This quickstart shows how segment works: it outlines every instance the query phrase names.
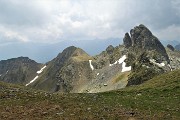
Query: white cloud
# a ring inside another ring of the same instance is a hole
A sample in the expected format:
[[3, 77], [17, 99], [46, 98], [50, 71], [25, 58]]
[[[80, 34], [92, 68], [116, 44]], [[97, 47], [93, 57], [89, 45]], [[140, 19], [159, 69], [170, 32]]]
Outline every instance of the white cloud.
[[22, 42], [27, 42], [28, 40], [28, 38], [20, 33], [15, 31], [13, 31], [9, 29], [5, 28], [2, 26], [0, 26], [0, 37], [3, 42], [7, 42], [2, 39], [8, 40], [6, 41], [9, 42], [17, 42], [15, 41]]

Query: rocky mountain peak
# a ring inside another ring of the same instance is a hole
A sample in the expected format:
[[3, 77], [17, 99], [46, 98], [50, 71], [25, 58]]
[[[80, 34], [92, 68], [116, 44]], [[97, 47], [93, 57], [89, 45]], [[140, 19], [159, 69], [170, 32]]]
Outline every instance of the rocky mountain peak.
[[123, 40], [125, 47], [128, 48], [132, 46], [132, 41], [130, 35], [129, 37], [129, 33], [126, 33]]
[[111, 45], [109, 45], [106, 49], [106, 50], [108, 54], [112, 54], [114, 50], [114, 47]]
[[75, 56], [79, 56], [85, 54], [87, 54], [85, 51], [80, 48], [78, 48], [74, 46], [69, 46], [71, 47], [66, 47], [68, 48], [64, 49], [62, 53], [59, 53], [58, 58], [63, 58], [61, 57], [68, 58]]
[[127, 48], [135, 48], [140, 50], [141, 52], [141, 50], [151, 52], [150, 54], [152, 54], [153, 51], [153, 55], [151, 55], [151, 57], [155, 57], [154, 56], [155, 55], [157, 56], [155, 56], [156, 58], [160, 58], [159, 57], [163, 60], [169, 61], [169, 59], [165, 49], [161, 42], [159, 41], [157, 37], [155, 37], [149, 29], [145, 26], [141, 24], [142, 25], [137, 26], [130, 30], [130, 36], [129, 33], [126, 33], [123, 40], [124, 42], [124, 46]]

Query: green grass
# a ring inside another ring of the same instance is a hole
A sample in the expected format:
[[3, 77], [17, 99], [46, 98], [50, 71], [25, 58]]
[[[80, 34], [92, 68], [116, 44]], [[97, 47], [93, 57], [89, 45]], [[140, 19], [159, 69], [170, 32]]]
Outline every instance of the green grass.
[[42, 91], [38, 91], [21, 87], [15, 85], [11, 85], [0, 82], [0, 119], [63, 119], [122, 119], [126, 120], [130, 118], [139, 119], [155, 119], [180, 120], [180, 69], [172, 72], [166, 73], [156, 77], [138, 86], [127, 87], [127, 88], [116, 91], [107, 92], [103, 93], [91, 94], [57, 94], [47, 93]]

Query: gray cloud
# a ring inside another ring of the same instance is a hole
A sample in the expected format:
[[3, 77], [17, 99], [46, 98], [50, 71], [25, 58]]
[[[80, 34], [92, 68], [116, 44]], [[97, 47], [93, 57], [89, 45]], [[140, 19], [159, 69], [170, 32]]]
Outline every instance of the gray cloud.
[[[74, 40], [91, 39], [98, 38], [105, 39], [111, 37], [117, 37], [122, 38], [125, 31], [126, 33], [130, 28], [141, 23], [145, 24], [158, 34], [164, 39], [163, 35], [164, 33], [166, 37], [165, 30], [172, 26], [180, 27], [180, 11], [179, 6], [180, 4], [178, 0], [135, 0], [137, 1], [131, 0], [85, 0], [45, 0], [46, 1], [38, 0], [2, 0], [0, 3], [1, 12], [0, 10], [0, 27], [12, 32], [21, 34], [16, 35], [16, 39], [26, 38], [26, 41], [35, 42], [57, 42], [63, 40], [76, 39]], [[178, 38], [172, 37], [174, 39], [178, 39], [179, 36], [175, 35]], [[3, 37], [3, 32], [0, 31], [2, 35]], [[168, 39], [172, 39], [169, 36]], [[17, 37], [18, 35], [22, 37]]]

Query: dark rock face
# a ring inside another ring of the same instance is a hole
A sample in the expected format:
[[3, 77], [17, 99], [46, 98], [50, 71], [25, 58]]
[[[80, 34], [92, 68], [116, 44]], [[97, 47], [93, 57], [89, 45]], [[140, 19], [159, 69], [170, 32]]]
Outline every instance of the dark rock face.
[[136, 26], [133, 30], [132, 28], [130, 32], [131, 36], [131, 38], [128, 33], [126, 33], [124, 39], [123, 39], [125, 47], [128, 48], [130, 47], [139, 49], [144, 51], [148, 51], [151, 52], [149, 51], [156, 52], [152, 55], [150, 56], [156, 55], [156, 58], [161, 58], [161, 60], [164, 60], [169, 61], [169, 60], [168, 56], [164, 47], [158, 39], [158, 38], [154, 36], [148, 28], [141, 24], [142, 25]]
[[126, 48], [128, 48], [132, 46], [132, 41], [128, 33], [126, 33], [124, 38], [123, 41]]
[[19, 58], [14, 58], [6, 60], [4, 60], [0, 61], [0, 80], [5, 82], [21, 84], [24, 84], [28, 82], [33, 79], [36, 75], [36, 72], [41, 69], [41, 64], [37, 63], [33, 60], [32, 60], [27, 57], [17, 57]]
[[168, 43], [167, 48], [168, 48], [173, 51], [176, 49], [171, 45], [169, 44]]
[[[132, 72], [129, 78], [128, 77], [128, 82], [127, 86], [133, 85], [137, 85], [142, 83], [145, 81], [150, 79], [155, 76], [164, 72], [170, 69], [166, 66], [163, 68], [153, 64], [159, 63], [157, 64], [164, 63], [169, 64], [170, 62], [168, 55], [164, 47], [158, 39], [158, 38], [154, 36], [150, 30], [145, 26], [141, 24], [142, 25], [137, 26], [130, 30], [130, 37], [128, 33], [125, 34], [124, 41], [124, 45], [128, 52], [128, 54], [127, 63], [132, 66]], [[155, 62], [153, 63], [150, 61], [154, 60]]]
[[114, 47], [111, 45], [109, 45], [106, 49], [106, 50], [108, 54], [112, 54], [114, 50]]

